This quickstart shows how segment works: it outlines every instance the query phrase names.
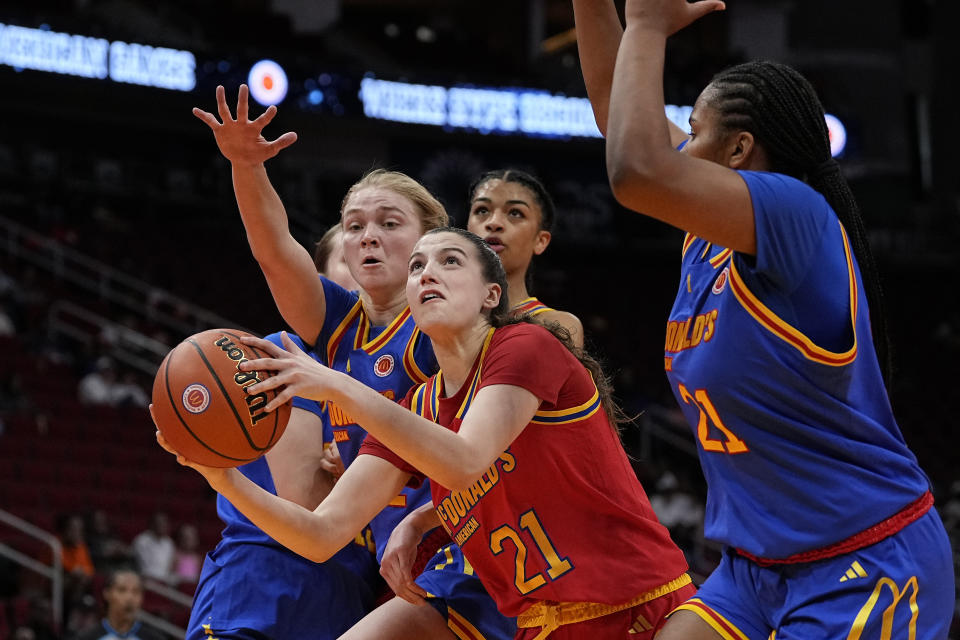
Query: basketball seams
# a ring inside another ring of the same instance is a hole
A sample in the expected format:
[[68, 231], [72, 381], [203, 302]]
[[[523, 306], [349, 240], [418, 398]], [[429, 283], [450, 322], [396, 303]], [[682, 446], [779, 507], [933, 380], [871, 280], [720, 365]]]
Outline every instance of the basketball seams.
[[[274, 446], [284, 431], [291, 412], [290, 403], [286, 403], [271, 412], [263, 411], [264, 401], [276, 399], [276, 389], [250, 396], [244, 388], [256, 379], [262, 381], [258, 372], [240, 375], [239, 361], [270, 356], [264, 350], [242, 343], [242, 337], [251, 335], [245, 331], [221, 329], [203, 331], [185, 339], [169, 353], [160, 366], [154, 384], [154, 402], [157, 408], [157, 425], [167, 425], [164, 434], [176, 450], [181, 450], [190, 461], [216, 467], [235, 467], [255, 461]], [[195, 386], [205, 395], [204, 409], [211, 404], [214, 413], [202, 411], [196, 414], [186, 413], [193, 406], [177, 392], [184, 387], [189, 390]], [[237, 431], [230, 427], [228, 413], [233, 413], [234, 424], [240, 425]], [[265, 446], [257, 446], [253, 437], [256, 431], [256, 441], [265, 441]], [[276, 373], [265, 371], [265, 377], [272, 377]], [[273, 424], [269, 422], [269, 413], [273, 413]], [[220, 397], [215, 394], [214, 389], [219, 389]], [[222, 450], [228, 451], [235, 455], [226, 455]]]
[[263, 451], [265, 448], [258, 447], [252, 440], [244, 422], [230, 396], [223, 384], [217, 372], [204, 353], [197, 341], [191, 338], [186, 341], [195, 349], [216, 383], [217, 386], [237, 421], [239, 427], [251, 449], [255, 451]]
[[170, 406], [178, 420], [185, 430], [200, 444], [211, 452], [225, 459], [243, 463], [250, 462], [257, 458], [237, 458], [226, 455], [213, 448], [197, 436], [184, 419], [179, 412], [170, 387], [169, 373], [173, 354], [172, 351], [165, 360], [164, 377], [165, 387], [169, 401]]
[[191, 338], [186, 341], [194, 348], [216, 384], [231, 410], [239, 426], [243, 431], [243, 421], [232, 400], [221, 380], [219, 375], [204, 353], [202, 348], [197, 341]]
[[[273, 410], [274, 424], [268, 441], [270, 444], [265, 447], [259, 447], [255, 445], [246, 430], [245, 426], [243, 427], [245, 434], [253, 449], [259, 451], [265, 451], [272, 447], [275, 443], [275, 439], [279, 426], [279, 411]], [[250, 345], [243, 345], [247, 348], [250, 349], [251, 353], [259, 359], [263, 355], [270, 355], [265, 353], [261, 354], [259, 350]], [[242, 344], [239, 335], [226, 331], [222, 331], [222, 333], [235, 339]], [[269, 377], [273, 377], [275, 373], [269, 373]], [[276, 397], [276, 390], [274, 390], [274, 397]]]

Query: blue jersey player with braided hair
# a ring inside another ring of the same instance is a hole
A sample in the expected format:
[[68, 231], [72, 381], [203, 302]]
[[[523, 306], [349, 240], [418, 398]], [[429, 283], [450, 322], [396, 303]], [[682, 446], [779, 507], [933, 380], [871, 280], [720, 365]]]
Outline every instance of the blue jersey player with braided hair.
[[882, 372], [887, 368], [886, 337], [878, 280], [857, 205], [831, 151], [822, 107], [811, 85], [795, 70], [775, 62], [751, 62], [723, 71], [703, 90], [692, 111], [689, 136], [665, 120], [662, 78], [666, 38], [708, 13], [726, 8], [719, 0], [627, 0], [625, 31], [611, 2], [574, 0], [583, 72], [600, 129], [605, 132], [608, 170], [613, 193], [623, 205], [688, 231], [682, 249], [680, 286], [667, 325], [664, 361], [671, 387], [697, 439], [708, 490], [705, 535], [726, 545], [721, 563], [695, 596], [673, 614], [658, 639], [778, 639], [945, 638], [954, 606], [954, 579], [948, 538], [933, 504], [928, 481], [902, 436], [893, 416]]

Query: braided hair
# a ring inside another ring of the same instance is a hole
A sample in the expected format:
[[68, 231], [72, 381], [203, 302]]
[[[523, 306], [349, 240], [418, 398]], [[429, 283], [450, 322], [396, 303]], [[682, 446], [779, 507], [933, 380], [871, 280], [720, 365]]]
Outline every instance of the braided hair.
[[720, 115], [720, 126], [727, 131], [749, 131], [768, 155], [771, 170], [805, 181], [825, 197], [849, 235], [856, 258], [860, 266], [870, 309], [873, 341], [885, 380], [889, 387], [892, 368], [889, 339], [878, 270], [869, 245], [865, 226], [854, 196], [838, 164], [832, 157], [823, 108], [812, 85], [797, 71], [785, 65], [769, 61], [753, 61], [726, 69], [713, 78], [710, 104]]

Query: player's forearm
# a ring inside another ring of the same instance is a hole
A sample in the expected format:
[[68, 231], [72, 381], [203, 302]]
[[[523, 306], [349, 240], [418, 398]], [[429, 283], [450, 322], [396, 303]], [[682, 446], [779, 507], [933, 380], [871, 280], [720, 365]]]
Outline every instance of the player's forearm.
[[441, 525], [441, 521], [432, 503], [427, 502], [408, 514], [400, 523], [410, 527], [418, 536], [422, 536], [429, 531]]
[[276, 262], [284, 259], [284, 254], [291, 243], [298, 244], [289, 232], [288, 219], [283, 203], [270, 182], [264, 164], [253, 164], [233, 163], [232, 168], [232, 176], [235, 195], [252, 253], [258, 261]]
[[475, 482], [489, 466], [498, 451], [485, 460], [485, 453], [479, 452], [457, 434], [408, 410], [372, 390], [364, 384], [345, 375], [340, 375], [333, 389], [331, 400], [389, 449], [429, 478], [450, 489], [462, 489]]
[[325, 299], [312, 258], [305, 248], [290, 234], [285, 209], [279, 196], [271, 184], [263, 164], [252, 165], [235, 163], [232, 168], [234, 190], [250, 248], [265, 277], [278, 309], [284, 319], [301, 338], [312, 344], [318, 335], [323, 323], [325, 311]]
[[578, 49], [583, 77], [598, 127], [602, 133], [606, 136], [610, 95], [618, 49], [623, 32], [623, 28], [612, 0], [573, 0]]
[[362, 528], [363, 523], [356, 524], [340, 519], [326, 518], [299, 505], [269, 493], [235, 470], [231, 470], [215, 482], [211, 482], [211, 486], [228, 500], [254, 524], [282, 545], [304, 557], [315, 562], [322, 562], [328, 559], [351, 540], [356, 532]]

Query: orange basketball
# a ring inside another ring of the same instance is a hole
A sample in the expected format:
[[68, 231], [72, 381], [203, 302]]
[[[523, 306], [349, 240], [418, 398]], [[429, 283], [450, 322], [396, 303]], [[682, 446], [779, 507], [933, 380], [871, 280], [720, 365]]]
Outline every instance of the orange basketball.
[[255, 460], [265, 453], [279, 440], [285, 429], [291, 410], [289, 402], [269, 413], [264, 411], [265, 405], [276, 396], [275, 390], [251, 395], [244, 389], [274, 374], [266, 371], [239, 371], [240, 362], [269, 356], [261, 351], [241, 342], [239, 337], [251, 335], [243, 331], [228, 329], [212, 329], [192, 335], [170, 351], [160, 366], [154, 382], [152, 394], [153, 410], [159, 431], [176, 451], [191, 461], [213, 467], [235, 467]]

